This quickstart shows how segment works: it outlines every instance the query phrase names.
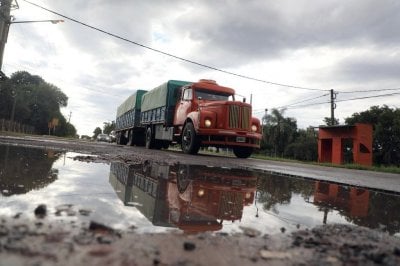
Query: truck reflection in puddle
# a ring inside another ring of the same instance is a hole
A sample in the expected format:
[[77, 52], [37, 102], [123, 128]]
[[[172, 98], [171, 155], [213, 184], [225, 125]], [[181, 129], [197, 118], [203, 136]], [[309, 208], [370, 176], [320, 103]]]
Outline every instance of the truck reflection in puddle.
[[112, 163], [109, 180], [116, 193], [126, 206], [134, 206], [155, 225], [167, 227], [176, 227], [187, 233], [192, 233], [206, 231], [217, 231], [221, 229], [223, 221], [236, 221], [242, 218], [244, 206], [251, 205], [254, 200], [257, 178], [250, 172], [232, 169], [213, 168], [193, 165], [176, 165], [172, 166], [155, 163], [147, 163], [143, 165], [129, 165], [122, 163]]

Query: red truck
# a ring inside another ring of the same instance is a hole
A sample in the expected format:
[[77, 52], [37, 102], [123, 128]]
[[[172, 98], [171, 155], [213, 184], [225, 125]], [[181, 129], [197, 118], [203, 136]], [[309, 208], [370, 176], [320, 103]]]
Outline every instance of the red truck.
[[169, 165], [157, 163], [147, 163], [143, 165], [130, 165], [118, 162], [111, 163], [109, 181], [119, 198], [125, 205], [137, 208], [154, 226], [176, 227], [187, 233], [210, 231], [217, 231], [222, 229], [224, 220], [227, 223], [242, 220], [244, 207], [249, 206], [254, 202], [258, 177], [249, 172], [236, 169], [220, 169], [194, 165]]
[[117, 144], [139, 145], [143, 144], [150, 149], [168, 148], [171, 143], [179, 143], [183, 151], [188, 154], [196, 154], [200, 148], [209, 146], [231, 148], [236, 156], [240, 158], [248, 158], [254, 150], [260, 147], [261, 135], [260, 120], [252, 116], [252, 106], [244, 101], [236, 101], [234, 89], [218, 85], [215, 81], [202, 79], [198, 82], [171, 80], [149, 91], [139, 91], [126, 100], [118, 109], [116, 122]]

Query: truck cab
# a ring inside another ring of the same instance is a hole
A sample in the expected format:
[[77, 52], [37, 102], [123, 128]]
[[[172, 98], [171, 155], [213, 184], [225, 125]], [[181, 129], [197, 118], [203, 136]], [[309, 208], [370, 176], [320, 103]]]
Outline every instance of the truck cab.
[[261, 128], [259, 119], [251, 117], [251, 105], [247, 103], [239, 101], [235, 101], [235, 92], [232, 88], [220, 86], [213, 80], [205, 80], [203, 79], [198, 82], [192, 83], [182, 87], [180, 91], [180, 96], [176, 105], [174, 114], [173, 125], [175, 128], [175, 136], [181, 144], [182, 149], [185, 153], [192, 154], [196, 154], [201, 146], [208, 146], [232, 148], [235, 155], [240, 158], [246, 158], [250, 156], [254, 148], [259, 148], [261, 137]]

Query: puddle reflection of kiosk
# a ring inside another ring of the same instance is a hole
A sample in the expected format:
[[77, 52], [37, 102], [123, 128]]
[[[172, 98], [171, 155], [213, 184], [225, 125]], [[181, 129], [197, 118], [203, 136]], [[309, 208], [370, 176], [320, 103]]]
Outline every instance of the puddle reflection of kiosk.
[[324, 208], [324, 216], [323, 223], [326, 224], [327, 220], [327, 216], [328, 210], [332, 208], [332, 207], [344, 212], [348, 216], [352, 218], [359, 218], [368, 216], [369, 200], [369, 191], [367, 190], [354, 187], [343, 186], [336, 184], [332, 184], [324, 182], [318, 181], [315, 183], [314, 204], [315, 204]]
[[110, 182], [119, 197], [126, 206], [134, 206], [156, 226], [176, 227], [188, 233], [207, 231], [216, 231], [221, 229], [223, 220], [233, 221], [242, 219], [243, 207], [253, 204], [256, 187], [256, 176], [246, 176], [246, 172], [232, 169], [220, 169], [201, 166], [183, 165], [170, 166], [155, 163], [142, 166], [136, 166], [119, 163], [112, 163], [110, 171]]

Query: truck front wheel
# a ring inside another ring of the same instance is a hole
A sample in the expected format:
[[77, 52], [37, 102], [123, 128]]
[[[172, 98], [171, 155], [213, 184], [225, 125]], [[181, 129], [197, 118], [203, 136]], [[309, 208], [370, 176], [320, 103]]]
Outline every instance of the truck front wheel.
[[192, 123], [188, 122], [185, 126], [182, 135], [181, 148], [185, 154], [197, 154], [200, 148], [200, 144], [198, 139], [196, 135], [195, 129]]
[[233, 150], [233, 152], [237, 158], [249, 158], [253, 151], [253, 148], [249, 147], [234, 147]]

